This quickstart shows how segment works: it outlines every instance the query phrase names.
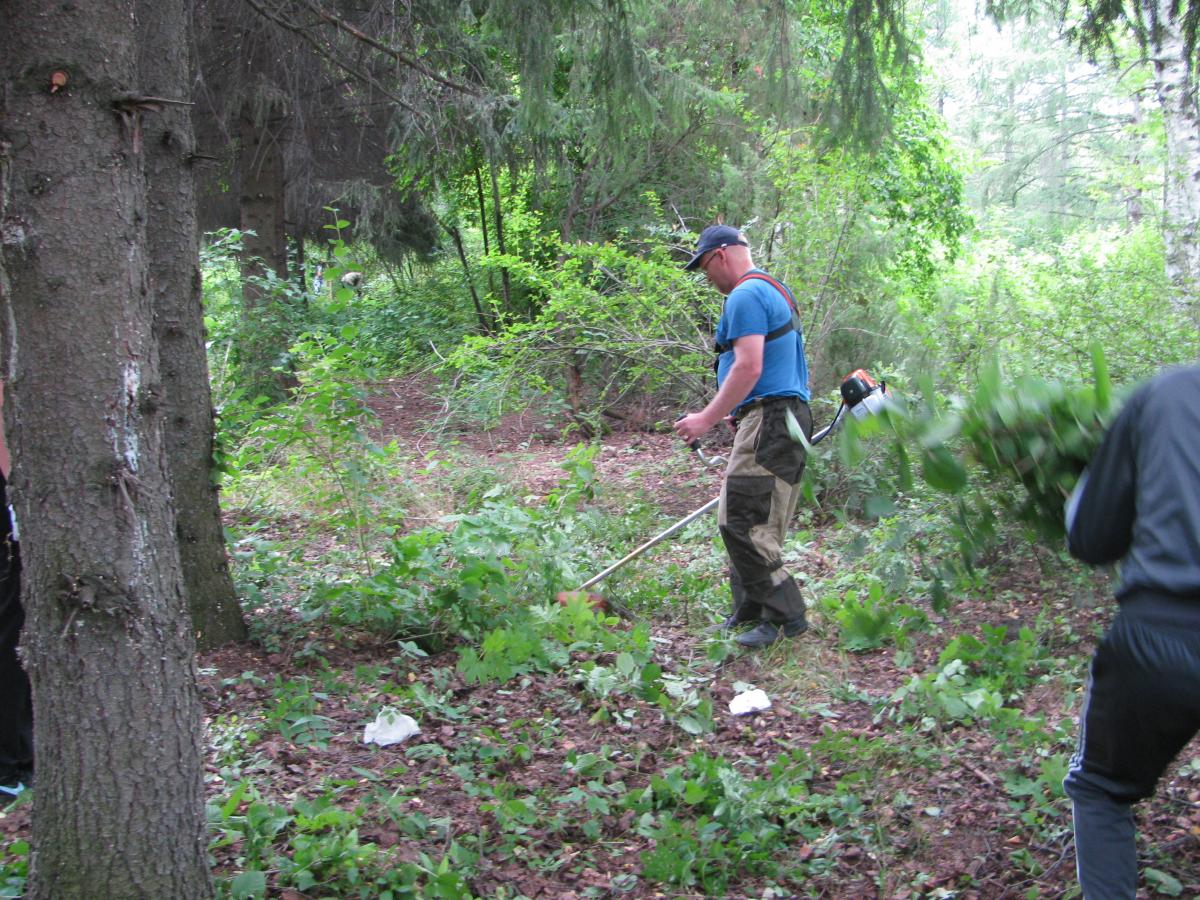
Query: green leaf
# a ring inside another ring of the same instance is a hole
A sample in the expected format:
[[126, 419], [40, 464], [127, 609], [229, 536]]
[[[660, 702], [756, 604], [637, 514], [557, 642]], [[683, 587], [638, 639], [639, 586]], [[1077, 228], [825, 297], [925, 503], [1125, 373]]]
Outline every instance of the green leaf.
[[872, 495], [865, 500], [864, 508], [864, 512], [867, 517], [875, 519], [893, 515], [897, 513], [897, 508], [892, 498], [884, 495]]
[[221, 813], [223, 818], [229, 818], [237, 808], [246, 792], [248, 787], [248, 782], [242, 780], [236, 787], [230, 796], [221, 807]]
[[1091, 347], [1091, 352], [1096, 400], [1098, 408], [1103, 411], [1108, 409], [1111, 403], [1111, 384], [1106, 360], [1102, 345], [1096, 340]]
[[256, 898], [265, 896], [267, 886], [265, 873], [260, 871], [248, 871], [240, 874], [233, 879], [230, 884], [230, 897], [234, 900], [252, 900]]
[[964, 467], [943, 445], [925, 449], [922, 455], [922, 468], [925, 479], [933, 488], [951, 493], [958, 493], [966, 487], [967, 475]]
[[802, 429], [790, 408], [786, 410], [785, 420], [789, 436], [795, 441], [804, 446], [806, 452], [811, 452], [812, 446]]
[[1183, 884], [1171, 874], [1152, 868], [1148, 867], [1143, 870], [1144, 879], [1154, 887], [1156, 893], [1171, 896], [1180, 896], [1183, 891]]

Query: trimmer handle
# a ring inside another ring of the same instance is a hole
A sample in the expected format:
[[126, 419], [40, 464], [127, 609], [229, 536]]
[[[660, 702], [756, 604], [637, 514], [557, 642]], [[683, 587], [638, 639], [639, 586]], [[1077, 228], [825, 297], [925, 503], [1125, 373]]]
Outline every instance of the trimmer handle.
[[701, 462], [707, 467], [724, 465], [728, 462], [724, 456], [716, 455], [707, 455], [701, 448], [700, 441], [697, 439], [689, 444], [689, 449], [696, 453]]

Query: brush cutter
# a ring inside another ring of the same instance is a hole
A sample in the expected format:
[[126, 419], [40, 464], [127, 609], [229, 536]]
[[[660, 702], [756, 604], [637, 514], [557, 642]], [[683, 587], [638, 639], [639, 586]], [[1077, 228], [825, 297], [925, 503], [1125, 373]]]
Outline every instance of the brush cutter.
[[[858, 420], [877, 413], [885, 407], [892, 397], [884, 382], [877, 383], [864, 369], [858, 369], [844, 377], [840, 390], [842, 401], [832, 421], [825, 427], [814, 433], [807, 443], [811, 445], [820, 442], [838, 426], [847, 410]], [[573, 597], [582, 596], [593, 608], [604, 609], [608, 605], [602, 596], [587, 590], [643, 553], [677, 532], [718, 505], [720, 497], [713, 499], [662, 531], [581, 585], [577, 590], [559, 592], [557, 600], [564, 604]], [[725, 465], [726, 461], [724, 457], [705, 454], [698, 440], [688, 444], [705, 466]]]

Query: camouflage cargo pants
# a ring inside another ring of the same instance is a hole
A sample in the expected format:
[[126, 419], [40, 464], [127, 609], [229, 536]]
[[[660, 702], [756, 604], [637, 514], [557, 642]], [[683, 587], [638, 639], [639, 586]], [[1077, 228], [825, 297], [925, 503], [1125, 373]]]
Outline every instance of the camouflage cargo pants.
[[721, 494], [718, 517], [720, 531], [730, 560], [730, 577], [734, 617], [742, 622], [762, 619], [779, 624], [805, 618], [805, 605], [795, 580], [783, 567], [781, 552], [786, 533], [798, 502], [806, 458], [804, 446], [790, 437], [785, 416], [790, 409], [807, 438], [812, 434], [812, 418], [807, 403], [796, 397], [763, 400], [740, 416]]

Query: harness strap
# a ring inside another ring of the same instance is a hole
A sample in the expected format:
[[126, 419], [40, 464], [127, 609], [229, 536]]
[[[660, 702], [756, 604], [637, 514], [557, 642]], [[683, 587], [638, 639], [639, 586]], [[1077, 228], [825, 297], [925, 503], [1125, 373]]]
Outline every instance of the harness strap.
[[[766, 281], [776, 288], [784, 297], [792, 313], [791, 320], [767, 333], [764, 338], [764, 343], [770, 342], [794, 331], [800, 331], [801, 324], [797, 305], [789, 289], [780, 282], [765, 273], [757, 272], [748, 272], [735, 284], [735, 288], [749, 279], [758, 279]], [[719, 359], [720, 355], [732, 349], [732, 342], [724, 343], [714, 343], [714, 351]], [[714, 372], [717, 364], [714, 363]]]

